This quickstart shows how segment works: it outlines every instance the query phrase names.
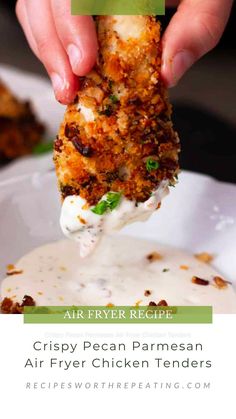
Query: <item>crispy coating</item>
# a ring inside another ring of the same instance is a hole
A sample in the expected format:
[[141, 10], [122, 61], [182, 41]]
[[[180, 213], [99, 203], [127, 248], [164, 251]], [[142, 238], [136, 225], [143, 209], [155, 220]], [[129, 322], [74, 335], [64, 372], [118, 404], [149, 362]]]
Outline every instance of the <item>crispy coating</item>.
[[[96, 204], [104, 194], [110, 191], [122, 192], [128, 199], [140, 202], [147, 200], [163, 179], [168, 179], [173, 185], [178, 171], [179, 138], [173, 129], [171, 118], [171, 108], [169, 104], [166, 90], [160, 76], [161, 59], [160, 24], [153, 16], [101, 16], [96, 18], [99, 46], [99, 53], [97, 63], [93, 71], [80, 80], [80, 89], [74, 103], [68, 107], [55, 144], [54, 158], [62, 199], [69, 195], [79, 195], [91, 205]], [[156, 162], [151, 170], [148, 166], [149, 160]]]
[[16, 303], [11, 300], [12, 299], [6, 297], [1, 303], [0, 301], [0, 313], [3, 314], [22, 314], [24, 311], [24, 307], [29, 306], [35, 306], [35, 302], [31, 296], [29, 296], [25, 295], [21, 303], [19, 304], [18, 302]]
[[41, 141], [44, 131], [43, 125], [37, 121], [33, 113], [29, 102], [21, 102], [16, 98], [12, 94], [1, 81], [0, 83], [0, 160], [10, 160], [30, 153], [36, 144], [37, 144]]

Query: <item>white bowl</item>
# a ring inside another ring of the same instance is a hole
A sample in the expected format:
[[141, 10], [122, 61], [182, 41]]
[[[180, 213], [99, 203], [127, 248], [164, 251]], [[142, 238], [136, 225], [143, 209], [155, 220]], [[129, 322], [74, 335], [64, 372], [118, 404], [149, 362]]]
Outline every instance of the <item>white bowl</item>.
[[[180, 176], [180, 180], [176, 188], [172, 188], [170, 195], [163, 202], [162, 207], [147, 223], [137, 223], [124, 229], [121, 233], [130, 234], [134, 236], [153, 239], [163, 243], [182, 248], [192, 253], [206, 251], [215, 254], [214, 265], [228, 280], [236, 283], [236, 186], [219, 182], [209, 177], [188, 172], [183, 172]], [[60, 199], [53, 170], [52, 156], [50, 153], [44, 156], [23, 158], [1, 169], [0, 178], [0, 278], [4, 277], [7, 265], [14, 262], [27, 252], [38, 246], [62, 237], [59, 225]], [[48, 132], [50, 136], [54, 137], [58, 129], [64, 110], [55, 100], [51, 86], [47, 80], [4, 66], [0, 66], [0, 75], [10, 86], [14, 86], [14, 92], [21, 98], [29, 98], [32, 102], [40, 119], [48, 126]]]

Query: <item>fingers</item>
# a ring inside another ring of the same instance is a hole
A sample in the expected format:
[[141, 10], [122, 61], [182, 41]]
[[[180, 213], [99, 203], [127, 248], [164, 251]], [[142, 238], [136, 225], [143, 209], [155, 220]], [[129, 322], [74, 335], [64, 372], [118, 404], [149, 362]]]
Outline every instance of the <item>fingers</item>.
[[67, 104], [73, 101], [78, 89], [78, 80], [77, 76], [83, 76], [92, 68], [96, 61], [97, 49], [97, 42], [95, 26], [91, 17], [87, 16], [71, 16], [70, 5], [70, 0], [40, 0], [40, 7], [36, 5], [34, 1], [30, 0], [18, 0], [16, 8], [16, 12], [32, 50], [42, 62], [51, 78], [56, 97], [61, 103]]
[[55, 0], [50, 0], [56, 28], [58, 35], [65, 50], [66, 50], [69, 57], [70, 63], [74, 73], [79, 76], [83, 76], [88, 73], [94, 65], [96, 60], [98, 46], [97, 43], [97, 39], [95, 27], [92, 17], [88, 16], [72, 16], [70, 10], [71, 4], [71, 0], [65, 0], [61, 1]]
[[28, 19], [27, 13], [24, 0], [18, 0], [16, 4], [16, 14], [19, 21], [22, 27], [29, 44], [31, 48], [37, 57], [39, 58], [39, 54], [36, 42], [33, 35]]
[[162, 76], [168, 86], [174, 86], [193, 63], [210, 50], [216, 46], [225, 28], [232, 6], [233, 0], [224, 0], [224, 5], [221, 0], [182, 0], [163, 37], [163, 53]]
[[40, 0], [40, 7], [36, 7], [35, 1], [30, 0], [22, 0], [17, 7], [17, 13], [22, 24], [27, 37], [33, 50], [43, 63], [51, 79], [57, 100], [65, 104], [72, 102], [75, 96], [78, 86], [78, 82], [77, 77], [73, 74], [68, 57], [58, 37], [55, 27], [49, 0]]

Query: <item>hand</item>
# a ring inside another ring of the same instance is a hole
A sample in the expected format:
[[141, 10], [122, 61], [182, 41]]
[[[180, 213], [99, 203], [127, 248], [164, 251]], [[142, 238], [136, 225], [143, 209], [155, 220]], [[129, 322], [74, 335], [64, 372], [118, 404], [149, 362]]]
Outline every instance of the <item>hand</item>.
[[28, 41], [32, 49], [36, 55], [43, 63], [52, 81], [56, 97], [61, 103], [66, 104], [72, 102], [78, 88], [78, 76], [82, 76], [89, 72], [95, 63], [97, 52], [97, 40], [95, 26], [92, 17], [86, 16], [71, 16], [70, 9], [71, 0], [18, 0], [16, 7], [17, 16], [22, 26]]
[[[90, 16], [71, 16], [70, 9], [70, 0], [40, 0], [40, 7], [32, 0], [17, 0], [16, 12], [32, 50], [43, 63], [48, 73], [51, 78], [56, 97], [60, 102], [66, 104], [72, 102], [78, 88], [78, 77], [86, 74], [95, 64], [97, 52], [97, 40], [94, 22]], [[185, 72], [193, 63], [217, 44], [223, 32], [229, 16], [233, 0], [184, 0], [180, 1], [174, 0], [167, 0], [167, 6], [179, 5], [178, 9], [167, 28], [163, 38], [163, 55], [162, 76], [168, 86], [172, 86], [176, 84]]]
[[175, 85], [183, 75], [192, 65], [196, 61], [202, 56], [216, 46], [222, 35], [228, 20], [233, 2], [233, 0], [184, 0], [180, 1], [174, 0], [167, 0], [166, 5], [171, 6], [179, 5], [177, 10], [170, 22], [163, 37], [163, 55], [162, 76], [168, 86], [170, 87]]

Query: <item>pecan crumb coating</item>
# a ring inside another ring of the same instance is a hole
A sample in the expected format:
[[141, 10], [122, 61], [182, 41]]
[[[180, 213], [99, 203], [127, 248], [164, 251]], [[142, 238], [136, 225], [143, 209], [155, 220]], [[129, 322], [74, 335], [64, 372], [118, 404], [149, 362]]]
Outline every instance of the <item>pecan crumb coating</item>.
[[68, 107], [55, 144], [54, 158], [62, 199], [69, 195], [79, 195], [91, 205], [96, 204], [104, 194], [110, 191], [121, 192], [126, 198], [140, 202], [145, 202], [164, 179], [174, 186], [179, 168], [178, 164], [179, 140], [171, 121], [171, 107], [169, 103], [166, 89], [160, 75], [161, 61], [160, 23], [152, 16], [98, 16], [96, 21], [99, 45], [99, 53], [96, 66], [87, 76], [80, 79], [80, 87], [75, 102]]
[[25, 295], [21, 303], [16, 302], [15, 304], [10, 298], [4, 298], [2, 302], [0, 304], [0, 313], [5, 314], [22, 314], [25, 306], [34, 306], [36, 305], [35, 302], [31, 296], [29, 296]]

